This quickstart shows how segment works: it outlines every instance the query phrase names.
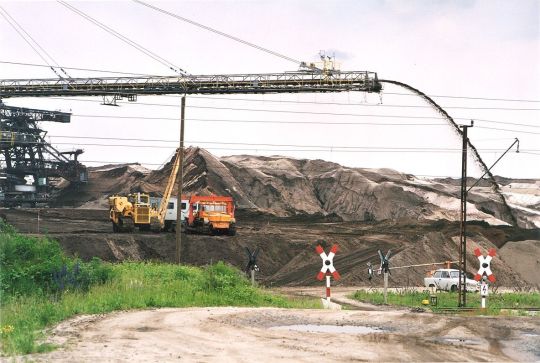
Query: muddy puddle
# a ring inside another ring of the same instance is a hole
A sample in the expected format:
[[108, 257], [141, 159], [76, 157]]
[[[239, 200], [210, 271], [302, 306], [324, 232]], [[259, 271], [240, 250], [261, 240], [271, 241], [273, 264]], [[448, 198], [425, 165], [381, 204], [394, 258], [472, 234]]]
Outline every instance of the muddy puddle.
[[386, 331], [381, 328], [365, 326], [343, 325], [329, 325], [307, 324], [301, 324], [299, 325], [293, 325], [275, 326], [270, 328], [270, 330], [309, 332], [310, 333], [322, 333], [345, 334], [360, 334], [381, 333]]
[[434, 340], [441, 343], [443, 343], [455, 345], [477, 345], [482, 344], [482, 341], [474, 339], [460, 338], [442, 338]]

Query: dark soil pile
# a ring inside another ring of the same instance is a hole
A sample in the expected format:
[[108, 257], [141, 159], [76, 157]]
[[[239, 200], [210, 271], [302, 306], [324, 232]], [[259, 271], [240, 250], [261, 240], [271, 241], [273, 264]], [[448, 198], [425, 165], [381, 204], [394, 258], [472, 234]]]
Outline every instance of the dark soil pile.
[[[427, 180], [388, 169], [372, 169], [350, 168], [321, 160], [314, 160], [242, 155], [217, 158], [202, 148], [188, 148], [185, 153], [184, 168], [184, 194], [217, 195], [231, 195], [234, 199], [238, 209], [251, 210], [282, 217], [305, 216], [336, 216], [345, 221], [426, 220], [459, 220], [459, 187], [453, 179]], [[152, 171], [135, 164], [97, 167], [89, 169], [89, 183], [78, 187], [68, 186], [59, 193], [56, 202], [56, 206], [72, 206], [86, 208], [107, 208], [107, 197], [113, 194], [126, 194], [132, 192], [145, 192], [159, 196], [164, 190], [170, 174], [172, 160], [161, 169]], [[513, 216], [509, 216], [506, 208], [488, 187], [478, 187], [469, 193], [469, 220], [486, 221], [491, 224], [512, 223], [513, 217], [517, 218], [519, 226], [527, 228], [540, 227], [540, 212], [537, 207], [540, 202], [540, 181], [528, 180], [516, 181], [522, 187], [511, 189], [512, 183], [509, 179], [500, 179], [506, 183], [504, 190], [511, 194]]]

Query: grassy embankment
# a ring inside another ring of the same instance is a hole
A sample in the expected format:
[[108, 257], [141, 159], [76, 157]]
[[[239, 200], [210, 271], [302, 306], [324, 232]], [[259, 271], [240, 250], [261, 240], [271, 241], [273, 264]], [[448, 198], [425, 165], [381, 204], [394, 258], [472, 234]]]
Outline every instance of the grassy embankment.
[[[532, 293], [493, 293], [488, 296], [486, 314], [495, 315], [500, 314], [501, 308], [511, 308], [540, 307], [540, 293], [536, 292]], [[402, 293], [388, 292], [388, 303], [392, 305], [412, 307], [426, 307], [422, 304], [422, 300], [429, 299], [430, 293], [411, 291], [407, 291]], [[384, 297], [382, 292], [376, 291], [359, 290], [352, 295], [352, 298], [364, 302], [376, 304], [384, 304]], [[431, 307], [432, 310], [436, 312], [438, 308], [456, 308], [458, 299], [457, 293], [443, 292], [437, 294], [438, 303], [436, 307]], [[479, 293], [469, 293], [467, 296], [467, 307], [481, 307], [481, 297]]]
[[24, 354], [51, 350], [55, 347], [41, 342], [45, 336], [44, 329], [54, 324], [78, 314], [93, 314], [110, 312], [115, 310], [138, 309], [161, 307], [228, 306], [267, 306], [291, 308], [310, 308], [319, 307], [319, 300], [294, 300], [275, 295], [258, 288], [253, 288], [241, 272], [220, 262], [204, 268], [155, 263], [129, 262], [118, 264], [104, 263], [97, 259], [87, 263], [65, 256], [57, 242], [46, 238], [32, 238], [18, 234], [8, 226], [0, 225], [0, 329], [3, 354]]

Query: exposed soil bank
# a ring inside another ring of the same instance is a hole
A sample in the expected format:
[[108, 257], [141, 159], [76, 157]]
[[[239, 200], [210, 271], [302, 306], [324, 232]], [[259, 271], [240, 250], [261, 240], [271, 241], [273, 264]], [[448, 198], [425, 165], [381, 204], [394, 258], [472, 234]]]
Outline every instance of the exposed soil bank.
[[[380, 279], [368, 280], [366, 262], [371, 261], [376, 267], [379, 262], [377, 250], [385, 251], [392, 249], [394, 256], [391, 260], [392, 266], [405, 266], [417, 264], [458, 260], [459, 223], [446, 221], [354, 222], [340, 222], [332, 217], [312, 217], [278, 218], [262, 214], [243, 211], [238, 215], [239, 225], [238, 233], [235, 237], [224, 236], [184, 235], [182, 240], [181, 261], [186, 264], [203, 265], [221, 260], [243, 269], [247, 262], [245, 247], [262, 249], [258, 261], [261, 271], [256, 275], [260, 282], [267, 285], [282, 285], [301, 286], [318, 284], [315, 276], [321, 266], [321, 259], [315, 252], [315, 245], [320, 244], [328, 250], [332, 244], [338, 244], [340, 249], [334, 261], [343, 278], [338, 284], [352, 286], [381, 285]], [[155, 234], [151, 233], [113, 234], [106, 210], [58, 209], [44, 209], [39, 212], [39, 225], [37, 218], [38, 210], [4, 210], [7, 220], [23, 233], [36, 234], [47, 235], [58, 240], [66, 252], [88, 260], [95, 256], [107, 261], [138, 260], [153, 260], [174, 262], [175, 250], [175, 236], [170, 233]], [[468, 228], [468, 273], [476, 272], [479, 263], [472, 251], [478, 246], [485, 251], [490, 247], [501, 248], [502, 259], [498, 256], [493, 260], [492, 267], [500, 286], [528, 286], [539, 284], [530, 272], [537, 268], [537, 259], [519, 257], [528, 255], [529, 247], [540, 241], [540, 231], [506, 226], [493, 226], [483, 223], [473, 223]], [[440, 266], [430, 266], [396, 270], [390, 277], [390, 286], [421, 286], [426, 272]]]

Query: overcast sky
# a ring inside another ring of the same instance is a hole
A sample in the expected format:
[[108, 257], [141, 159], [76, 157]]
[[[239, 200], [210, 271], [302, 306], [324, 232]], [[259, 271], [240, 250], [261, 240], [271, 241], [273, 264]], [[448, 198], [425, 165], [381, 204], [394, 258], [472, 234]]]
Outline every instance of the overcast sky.
[[[380, 78], [405, 82], [431, 96], [462, 124], [473, 118], [476, 124], [468, 133], [487, 164], [491, 165], [516, 138], [520, 139], [522, 153], [510, 153], [492, 170], [496, 174], [511, 177], [540, 177], [540, 1], [291, 1], [191, 1], [151, 2], [156, 6], [296, 59], [316, 62], [320, 49], [335, 55], [343, 70], [376, 71]], [[387, 168], [427, 176], [459, 176], [461, 172], [460, 139], [426, 103], [403, 89], [387, 85], [381, 95], [359, 93], [282, 95], [187, 96], [186, 145], [198, 145], [217, 155], [247, 154], [318, 158], [353, 167]], [[179, 131], [179, 96], [139, 97], [137, 104], [122, 103], [120, 107], [103, 106], [99, 97], [71, 99], [46, 98], [3, 99], [9, 105], [68, 111], [73, 113], [71, 124], [42, 123], [53, 143], [61, 150], [86, 149], [81, 159], [90, 166], [111, 162], [139, 162], [154, 169], [170, 157], [174, 150]], [[156, 12], [132, 1], [72, 1], [72, 5], [193, 74], [256, 73], [296, 71], [297, 65]], [[166, 67], [122, 42], [57, 2], [0, 1], [0, 5], [62, 66], [162, 75], [173, 75]], [[0, 16], [0, 62], [45, 63]], [[50, 69], [0, 63], [0, 79], [56, 77]], [[85, 71], [67, 70], [71, 77], [107, 75]], [[85, 139], [80, 137], [148, 139], [165, 141], [144, 141]], [[511, 101], [439, 97], [441, 96], [521, 100]], [[480, 170], [471, 164], [469, 174], [479, 176]], [[152, 117], [161, 119], [150, 120], [128, 117]]]

